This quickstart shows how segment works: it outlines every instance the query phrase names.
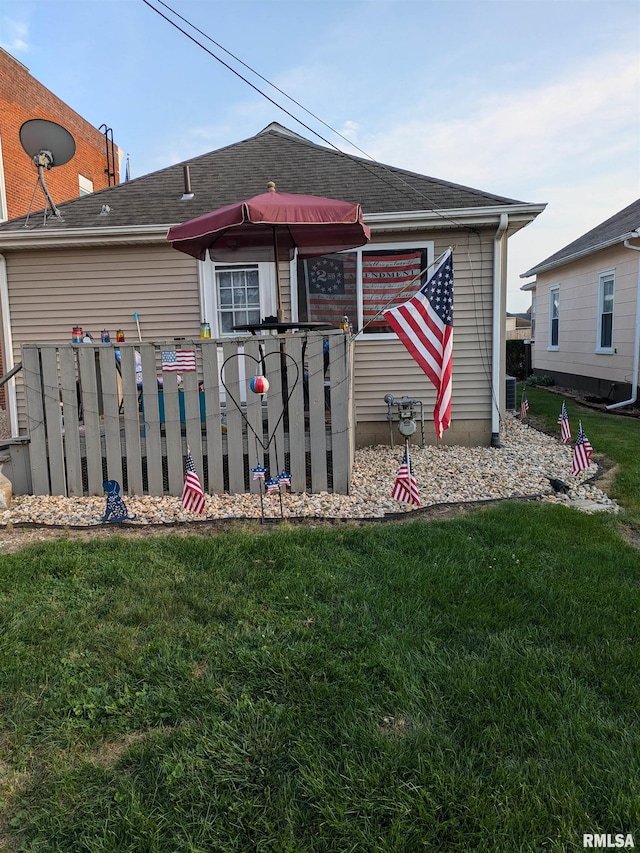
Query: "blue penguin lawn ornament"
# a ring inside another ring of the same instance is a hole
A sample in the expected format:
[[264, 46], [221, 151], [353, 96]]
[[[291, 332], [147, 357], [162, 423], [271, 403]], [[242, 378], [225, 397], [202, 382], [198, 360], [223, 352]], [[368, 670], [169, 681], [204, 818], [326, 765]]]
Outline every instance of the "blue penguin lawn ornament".
[[120, 495], [121, 488], [119, 483], [114, 480], [110, 480], [103, 483], [103, 487], [107, 493], [106, 500], [106, 510], [101, 522], [120, 523], [129, 520], [135, 519], [136, 515], [134, 514], [129, 515], [124, 501]]

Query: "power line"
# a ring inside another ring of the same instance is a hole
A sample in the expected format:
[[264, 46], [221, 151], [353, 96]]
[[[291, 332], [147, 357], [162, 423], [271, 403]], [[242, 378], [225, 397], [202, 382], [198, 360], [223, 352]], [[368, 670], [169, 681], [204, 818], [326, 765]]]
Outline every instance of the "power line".
[[364, 156], [375, 162], [373, 157], [366, 152], [307, 108], [302, 104], [283, 90], [269, 80], [206, 33], [161, 0], [155, 1], [167, 9], [173, 14], [245, 68], [261, 80], [274, 89], [317, 121], [348, 144], [352, 146]]
[[[386, 165], [375, 161], [373, 157], [364, 151], [289, 95], [221, 45], [161, 0], [155, 0], [173, 15], [210, 41], [257, 77], [265, 82], [320, 123], [372, 161], [378, 168], [391, 175], [413, 193], [428, 202], [430, 210], [442, 219], [471, 233], [476, 233], [477, 229], [460, 222], [451, 217], [440, 212], [429, 197], [421, 190], [413, 186], [394, 170], [389, 169]], [[346, 157], [395, 190], [399, 189], [397, 185], [369, 167], [368, 163], [349, 154], [327, 139], [271, 97], [187, 31], [147, 0], [141, 1], [200, 48], [280, 110], [342, 156]]]
[[[346, 157], [377, 179], [385, 183], [398, 192], [398, 182], [428, 203], [431, 211], [443, 220], [476, 236], [481, 244], [481, 235], [479, 229], [460, 222], [452, 217], [441, 213], [426, 193], [409, 183], [398, 172], [377, 161], [370, 155], [338, 131], [262, 75], [162, 0], [155, 1], [242, 66], [359, 152], [376, 165], [377, 170], [372, 169], [367, 162], [351, 155], [323, 136], [271, 97], [185, 30], [147, 0], [142, 0], [146, 5], [180, 32], [272, 104], [339, 154]], [[485, 374], [490, 380], [489, 369], [486, 359], [486, 351], [488, 330], [485, 321], [485, 312], [482, 303], [482, 295], [477, 293], [474, 281], [474, 269], [468, 249], [467, 255], [471, 277], [471, 286], [474, 297], [474, 309], [477, 317], [478, 307], [477, 301], [480, 297], [483, 320], [482, 324], [475, 324], [479, 334], [481, 325], [484, 330], [484, 348], [480, 340], [481, 359]], [[380, 170], [394, 177], [393, 182], [382, 175]], [[494, 398], [496, 391], [492, 388], [491, 393]]]

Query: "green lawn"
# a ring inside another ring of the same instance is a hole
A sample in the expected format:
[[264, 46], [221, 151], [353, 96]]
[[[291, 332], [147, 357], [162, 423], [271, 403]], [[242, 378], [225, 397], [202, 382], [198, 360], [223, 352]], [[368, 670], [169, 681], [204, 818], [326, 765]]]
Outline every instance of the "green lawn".
[[[288, 528], [213, 536], [54, 542], [0, 557], [1, 679], [0, 686], [0, 850], [189, 853], [269, 851], [305, 853], [415, 851], [582, 851], [584, 833], [631, 833], [640, 844], [640, 637], [638, 633], [640, 553], [622, 540], [614, 516], [586, 516], [563, 506], [507, 502], [446, 521], [412, 521], [328, 529]], [[607, 445], [609, 417], [582, 422], [596, 450]], [[530, 413], [541, 412], [548, 393], [529, 388]], [[628, 457], [621, 456], [623, 474], [638, 461], [630, 436]], [[555, 423], [558, 397], [547, 403]], [[620, 497], [631, 493], [622, 480]]]

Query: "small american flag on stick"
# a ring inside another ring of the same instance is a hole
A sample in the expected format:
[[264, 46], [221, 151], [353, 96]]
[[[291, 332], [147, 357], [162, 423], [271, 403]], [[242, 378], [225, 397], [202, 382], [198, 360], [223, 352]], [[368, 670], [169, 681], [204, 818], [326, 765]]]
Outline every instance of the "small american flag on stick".
[[590, 467], [590, 460], [593, 450], [591, 445], [583, 429], [580, 421], [579, 429], [574, 447], [572, 466], [572, 472], [576, 477], [580, 471]]
[[520, 419], [525, 420], [528, 416], [529, 405], [526, 394], [526, 392], [523, 388], [522, 394], [520, 412]]
[[196, 370], [196, 358], [195, 351], [189, 350], [176, 350], [174, 351], [162, 351], [161, 357], [162, 359], [162, 370], [166, 372], [187, 372]]
[[561, 427], [561, 441], [566, 444], [571, 440], [571, 431], [570, 424], [565, 402], [563, 401], [560, 414], [558, 419], [558, 423]]
[[412, 472], [408, 446], [408, 443], [405, 447], [405, 452], [396, 476], [396, 480], [391, 495], [393, 499], [406, 503], [421, 506], [421, 504], [417, 482]]
[[186, 458], [184, 484], [182, 499], [182, 507], [188, 511], [199, 514], [203, 513], [205, 505], [205, 499], [204, 492], [197, 474], [194, 462], [189, 450]]

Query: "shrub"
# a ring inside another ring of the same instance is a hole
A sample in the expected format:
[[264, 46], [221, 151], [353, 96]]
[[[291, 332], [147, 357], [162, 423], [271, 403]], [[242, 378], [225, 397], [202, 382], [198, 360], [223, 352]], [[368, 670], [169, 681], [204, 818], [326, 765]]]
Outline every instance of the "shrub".
[[506, 371], [507, 375], [513, 376], [520, 380], [526, 379], [526, 365], [524, 341], [516, 339], [506, 340]]
[[525, 384], [532, 386], [551, 386], [555, 384], [554, 380], [551, 376], [542, 374], [533, 374], [525, 380]]

